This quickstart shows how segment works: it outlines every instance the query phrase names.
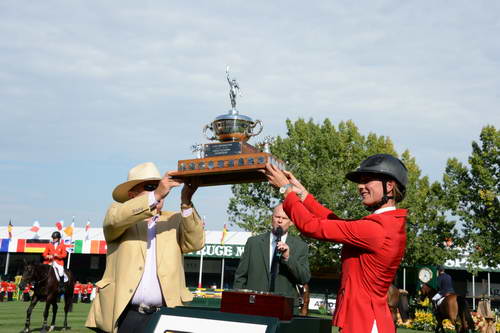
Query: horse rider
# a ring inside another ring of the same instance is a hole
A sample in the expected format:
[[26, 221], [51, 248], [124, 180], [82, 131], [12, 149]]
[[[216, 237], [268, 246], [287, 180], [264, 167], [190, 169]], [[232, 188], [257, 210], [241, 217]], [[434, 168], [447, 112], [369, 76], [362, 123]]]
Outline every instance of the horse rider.
[[44, 260], [43, 264], [51, 265], [53, 267], [56, 277], [59, 282], [59, 293], [64, 293], [65, 289], [65, 283], [68, 282], [68, 277], [64, 270], [64, 260], [67, 256], [67, 252], [65, 244], [61, 240], [61, 236], [60, 232], [56, 231], [51, 234], [52, 241], [48, 245], [45, 250], [42, 256], [43, 256]]
[[389, 154], [378, 154], [367, 157], [355, 171], [347, 173], [346, 178], [356, 184], [363, 205], [370, 211], [369, 215], [357, 220], [348, 220], [340, 218], [327, 208], [320, 204], [290, 172], [280, 170], [276, 166], [267, 164], [265, 173], [271, 185], [280, 188], [280, 193], [285, 196], [283, 204], [284, 211], [292, 220], [299, 231], [305, 236], [330, 242], [343, 243], [341, 255], [342, 274], [332, 324], [341, 328], [342, 333], [381, 333], [394, 332], [395, 328], [387, 302], [387, 292], [396, 274], [405, 251], [406, 239], [406, 210], [396, 208], [396, 204], [404, 199], [405, 191], [408, 180], [407, 169], [401, 160]]
[[445, 272], [444, 268], [445, 267], [441, 265], [439, 266], [438, 267], [438, 275], [437, 282], [438, 292], [433, 296], [432, 301], [433, 307], [436, 312], [437, 308], [438, 302], [441, 298], [444, 298], [447, 294], [454, 293], [455, 293], [452, 282], [452, 279], [450, 275]]

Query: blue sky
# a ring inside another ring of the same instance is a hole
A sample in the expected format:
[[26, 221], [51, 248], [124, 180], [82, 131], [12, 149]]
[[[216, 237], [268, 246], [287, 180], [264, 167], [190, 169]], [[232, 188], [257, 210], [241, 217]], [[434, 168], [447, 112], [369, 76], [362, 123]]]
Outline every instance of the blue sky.
[[[448, 158], [455, 157], [465, 161], [483, 125], [500, 123], [500, 2], [496, 1], [315, 1], [311, 2], [269, 1], [207, 1], [203, 2], [169, 1], [50, 1], [0, 2], [0, 110], [1, 114], [0, 149], [0, 221], [6, 225], [11, 218], [15, 225], [29, 225], [37, 219], [43, 227], [62, 219], [68, 224], [75, 215], [76, 226], [83, 226], [88, 219], [96, 226], [100, 225], [115, 186], [125, 180], [128, 169], [146, 160], [155, 162], [162, 172], [176, 168], [177, 160], [192, 157], [190, 145], [204, 142], [202, 127], [230, 108], [225, 69], [230, 64], [231, 75], [238, 79], [243, 95], [237, 102], [241, 113], [264, 121], [263, 135], [285, 135], [285, 119], [312, 118], [319, 123], [328, 117], [335, 123], [352, 119], [363, 134], [374, 133], [391, 137], [400, 152], [409, 149], [425, 174], [433, 180], [440, 180]], [[227, 220], [226, 210], [230, 192], [229, 186], [200, 188], [194, 199], [210, 230], [219, 230]], [[180, 190], [175, 190], [167, 199], [167, 208], [178, 209]]]

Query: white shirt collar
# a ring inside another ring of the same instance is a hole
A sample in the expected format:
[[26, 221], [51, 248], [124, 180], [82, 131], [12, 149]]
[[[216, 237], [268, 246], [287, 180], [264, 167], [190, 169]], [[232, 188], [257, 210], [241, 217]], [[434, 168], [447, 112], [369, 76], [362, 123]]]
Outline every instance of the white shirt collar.
[[390, 211], [396, 210], [396, 207], [394, 206], [388, 206], [390, 207], [386, 207], [378, 209], [377, 210], [372, 213], [374, 214], [380, 214], [385, 212]]

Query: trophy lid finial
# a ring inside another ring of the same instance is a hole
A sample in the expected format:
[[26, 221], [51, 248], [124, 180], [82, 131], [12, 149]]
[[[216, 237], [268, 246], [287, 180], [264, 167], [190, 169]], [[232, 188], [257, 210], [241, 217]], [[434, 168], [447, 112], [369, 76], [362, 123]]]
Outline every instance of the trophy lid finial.
[[236, 78], [231, 79], [229, 75], [229, 66], [226, 67], [227, 80], [229, 84], [230, 88], [229, 94], [231, 102], [232, 109], [230, 110], [230, 114], [238, 114], [238, 112], [236, 109], [236, 98], [238, 95], [241, 96], [240, 88]]

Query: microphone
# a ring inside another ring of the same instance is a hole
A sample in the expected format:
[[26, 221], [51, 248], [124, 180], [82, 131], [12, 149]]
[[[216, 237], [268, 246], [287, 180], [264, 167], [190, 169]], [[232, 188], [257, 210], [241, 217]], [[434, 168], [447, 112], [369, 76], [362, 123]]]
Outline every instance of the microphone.
[[281, 253], [277, 248], [277, 243], [281, 241], [281, 238], [283, 234], [283, 230], [281, 226], [279, 226], [275, 229], [274, 233], [276, 237], [276, 251], [275, 251], [277, 256], [280, 257], [281, 257]]
[[283, 230], [281, 226], [279, 226], [275, 229], [274, 233], [276, 237], [276, 241], [279, 242], [281, 241], [281, 238], [283, 234]]

